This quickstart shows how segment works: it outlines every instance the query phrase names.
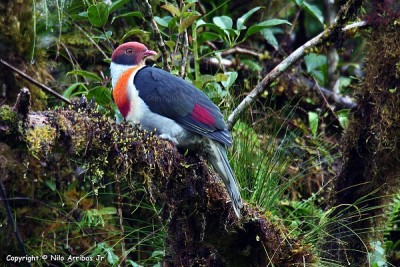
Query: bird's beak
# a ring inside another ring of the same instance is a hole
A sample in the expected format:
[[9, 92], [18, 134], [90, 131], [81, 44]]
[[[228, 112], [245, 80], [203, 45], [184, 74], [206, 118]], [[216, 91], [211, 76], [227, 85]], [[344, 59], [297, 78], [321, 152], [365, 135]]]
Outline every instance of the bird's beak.
[[143, 57], [144, 58], [151, 56], [157, 55], [157, 52], [150, 50], [148, 50], [144, 52]]

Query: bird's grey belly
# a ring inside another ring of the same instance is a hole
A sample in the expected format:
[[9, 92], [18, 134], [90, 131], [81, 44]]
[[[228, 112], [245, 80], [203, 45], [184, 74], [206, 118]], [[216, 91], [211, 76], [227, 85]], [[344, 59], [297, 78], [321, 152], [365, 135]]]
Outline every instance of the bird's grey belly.
[[140, 125], [145, 129], [150, 132], [155, 131], [156, 134], [162, 138], [167, 139], [171, 141], [176, 145], [182, 147], [186, 147], [188, 148], [199, 145], [202, 141], [202, 136], [187, 130], [173, 120], [155, 113], [149, 112], [140, 119]]

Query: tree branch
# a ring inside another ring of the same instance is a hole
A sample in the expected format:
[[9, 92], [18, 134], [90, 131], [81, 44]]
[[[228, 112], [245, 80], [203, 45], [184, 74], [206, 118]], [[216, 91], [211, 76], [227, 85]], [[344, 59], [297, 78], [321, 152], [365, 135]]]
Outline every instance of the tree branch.
[[154, 32], [155, 38], [156, 36], [157, 43], [162, 55], [163, 61], [163, 66], [164, 70], [169, 71], [171, 70], [169, 65], [168, 62], [168, 52], [160, 31], [156, 22], [154, 19], [154, 17], [151, 6], [148, 0], [144, 0], [142, 1], [138, 1], [138, 3], [142, 8], [143, 13], [144, 17], [150, 24]]
[[[286, 73], [282, 76], [284, 84], [288, 83], [289, 86], [293, 86], [300, 87], [304, 88], [305, 87], [312, 91], [318, 92], [318, 95], [321, 95], [325, 99], [330, 100], [333, 104], [339, 108], [353, 109], [358, 105], [347, 95], [340, 95], [326, 88], [318, 86], [318, 84], [314, 81], [312, 81], [300, 75]], [[305, 95], [300, 92], [299, 97], [303, 97]]]
[[232, 48], [231, 48], [222, 52], [221, 53], [222, 56], [224, 56], [232, 54], [237, 54], [235, 53], [242, 54], [246, 54], [252, 56], [256, 58], [260, 58], [264, 55], [261, 53], [259, 53], [255, 51], [241, 47], [237, 46]]
[[39, 82], [34, 79], [16, 68], [7, 62], [1, 59], [0, 58], [0, 63], [7, 67], [18, 74], [23, 78], [28, 81], [40, 88], [46, 92], [51, 94], [57, 98], [69, 104], [71, 103], [70, 100], [61, 95], [45, 85]]
[[[227, 120], [228, 129], [232, 129], [234, 125], [246, 108], [259, 98], [260, 95], [266, 90], [267, 90], [268, 86], [290, 67], [300, 59], [306, 55], [306, 51], [320, 43], [324, 40], [329, 37], [334, 27], [330, 27], [332, 28], [327, 29], [316, 36], [297, 49], [265, 76], [261, 82], [247, 95], [237, 107], [229, 116]], [[343, 28], [342, 31], [345, 32], [349, 31], [353, 29], [363, 27], [367, 24], [363, 21], [361, 22], [354, 23]]]

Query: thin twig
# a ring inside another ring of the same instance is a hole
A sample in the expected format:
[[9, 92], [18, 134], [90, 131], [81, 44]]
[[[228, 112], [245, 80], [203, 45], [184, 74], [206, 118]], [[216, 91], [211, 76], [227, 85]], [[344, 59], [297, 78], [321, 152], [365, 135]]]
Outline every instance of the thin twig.
[[315, 81], [313, 82], [307, 79], [304, 79], [300, 82], [304, 82], [305, 86], [308, 86], [313, 91], [316, 87], [317, 88], [327, 104], [328, 105], [327, 99], [334, 102], [335, 105], [341, 108], [352, 109], [356, 107], [358, 105], [347, 95], [340, 95], [334, 92], [333, 91], [323, 87], [320, 87]]
[[[199, 52], [197, 34], [197, 30], [196, 23], [193, 23], [192, 26], [192, 44], [193, 48], [194, 66], [195, 78], [195, 82], [199, 82], [201, 76], [199, 64]], [[195, 11], [195, 9], [193, 6], [193, 11]]]
[[142, 0], [144, 1], [139, 1], [137, 2], [141, 5], [144, 16], [145, 19], [150, 23], [152, 28], [154, 32], [155, 38], [156, 36], [158, 46], [161, 52], [163, 60], [163, 66], [164, 70], [169, 71], [171, 70], [169, 65], [168, 64], [168, 52], [160, 31], [156, 22], [154, 19], [154, 17], [151, 6], [148, 1], [149, 0]]
[[255, 51], [248, 49], [240, 47], [234, 47], [232, 48], [231, 48], [222, 52], [221, 51], [221, 56], [224, 56], [232, 54], [237, 54], [235, 53], [241, 54], [245, 54], [258, 58], [260, 58], [264, 55], [261, 53], [259, 53]]
[[[121, 247], [122, 255], [126, 255], [125, 237], [124, 232], [123, 216], [122, 205], [122, 198], [120, 186], [120, 181], [119, 176], [117, 173], [115, 176], [116, 187], [117, 195], [117, 213], [119, 217], [120, 231], [121, 231], [120, 235], [121, 239], [121, 243], [120, 241]], [[124, 265], [125, 261], [126, 258], [124, 257], [120, 263], [123, 265]]]
[[318, 83], [315, 79], [316, 78], [313, 78], [315, 87], [319, 90], [318, 91], [321, 95], [325, 103], [325, 104], [329, 110], [330, 110], [332, 114], [337, 120], [338, 122], [339, 120], [339, 119], [338, 115], [337, 115], [332, 107], [326, 98]]
[[183, 36], [182, 51], [182, 58], [181, 62], [180, 77], [185, 79], [186, 71], [187, 64], [189, 52], [189, 43], [187, 30], [186, 29]]
[[93, 44], [99, 51], [100, 52], [103, 54], [104, 58], [104, 59], [108, 59], [110, 57], [105, 54], [105, 53], [101, 48], [87, 32], [76, 23], [75, 22], [71, 20], [71, 23], [81, 31]]
[[35, 85], [43, 90], [48, 93], [51, 94], [57, 98], [69, 104], [71, 104], [71, 101], [53, 90], [45, 85], [39, 82], [34, 79], [16, 68], [7, 62], [2, 59], [0, 59], [0, 63], [7, 67], [13, 71], [19, 74], [21, 77]]
[[[338, 69], [339, 57], [336, 49], [334, 46], [330, 47], [327, 56], [327, 72], [328, 88], [338, 95], [339, 91], [339, 73]], [[324, 0], [325, 6], [326, 11], [327, 15], [325, 19], [325, 24], [330, 25], [334, 24], [335, 18], [335, 8], [334, 1], [330, 0]]]
[[[297, 49], [265, 76], [261, 82], [247, 95], [237, 107], [229, 116], [227, 120], [228, 129], [232, 129], [233, 126], [240, 116], [248, 106], [258, 99], [261, 94], [266, 90], [271, 83], [290, 67], [300, 59], [306, 55], [306, 50], [310, 49], [318, 44], [324, 39], [330, 36], [331, 30], [333, 28], [328, 28], [313, 38]], [[367, 25], [364, 21], [362, 22], [358, 22], [347, 26], [342, 29], [343, 31], [347, 31], [352, 29], [362, 27]]]
[[[312, 81], [306, 77], [302, 76], [298, 74], [285, 73], [281, 82], [283, 83], [287, 83], [291, 86], [295, 86], [293, 87], [305, 89], [305, 91], [312, 91], [318, 94], [322, 94], [325, 99], [330, 101], [336, 108], [341, 109], [354, 109], [357, 105], [349, 95], [344, 95], [338, 94], [326, 88], [322, 87], [318, 85], [318, 88], [315, 81], [316, 80]], [[317, 88], [319, 90], [319, 92], [317, 92]], [[301, 93], [299, 96], [302, 97]]]
[[63, 47], [67, 54], [72, 65], [75, 67], [75, 65], [79, 66], [77, 67], [80, 68], [79, 64], [77, 60], [75, 58], [71, 53], [68, 48], [63, 42], [59, 42], [62, 47]]

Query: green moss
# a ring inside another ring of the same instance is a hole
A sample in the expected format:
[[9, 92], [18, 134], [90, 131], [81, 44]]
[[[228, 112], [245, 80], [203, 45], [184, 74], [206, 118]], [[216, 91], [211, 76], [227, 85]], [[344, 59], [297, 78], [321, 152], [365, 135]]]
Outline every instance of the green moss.
[[17, 118], [17, 114], [14, 112], [10, 106], [5, 105], [0, 107], [0, 120], [6, 122], [15, 122]]
[[56, 134], [56, 129], [50, 126], [46, 125], [43, 126], [34, 128], [29, 130], [27, 134], [27, 138], [26, 139], [28, 144], [29, 150], [32, 155], [36, 157], [44, 152], [46, 152], [50, 151], [53, 145], [55, 139], [57, 135]]
[[14, 112], [10, 106], [5, 105], [0, 107], [0, 126], [1, 130], [0, 132], [0, 136], [4, 137], [11, 136], [18, 131], [20, 122], [18, 114]]

